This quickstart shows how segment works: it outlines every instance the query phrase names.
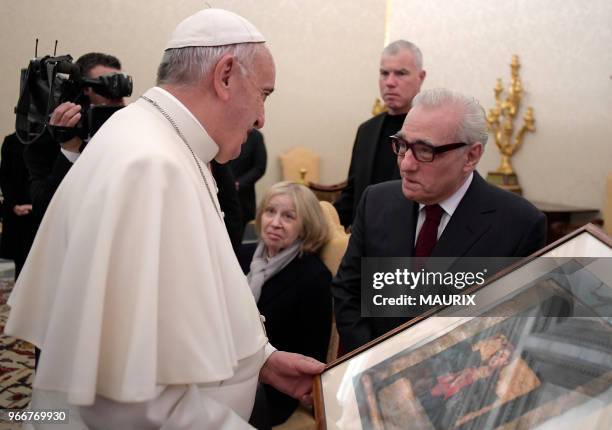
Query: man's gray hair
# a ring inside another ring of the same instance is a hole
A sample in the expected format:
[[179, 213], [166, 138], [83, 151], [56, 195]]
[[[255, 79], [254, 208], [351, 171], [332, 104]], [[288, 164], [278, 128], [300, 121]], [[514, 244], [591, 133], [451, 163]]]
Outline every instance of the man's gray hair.
[[417, 107], [426, 108], [436, 108], [444, 106], [457, 106], [460, 110], [461, 116], [456, 133], [457, 142], [464, 142], [469, 144], [479, 142], [484, 146], [488, 139], [487, 123], [485, 111], [476, 99], [444, 88], [423, 90], [413, 99], [412, 104], [413, 109]]
[[165, 84], [189, 86], [197, 82], [210, 73], [221, 57], [227, 54], [233, 54], [240, 64], [247, 68], [251, 67], [255, 55], [260, 49], [264, 49], [265, 43], [243, 43], [214, 47], [189, 47], [169, 49], [164, 52], [157, 74], [157, 85]]
[[382, 52], [382, 56], [388, 56], [397, 55], [400, 51], [405, 50], [410, 51], [414, 59], [415, 64], [418, 70], [422, 70], [423, 66], [423, 62], [422, 53], [420, 49], [412, 42], [400, 39], [393, 42], [386, 46]]

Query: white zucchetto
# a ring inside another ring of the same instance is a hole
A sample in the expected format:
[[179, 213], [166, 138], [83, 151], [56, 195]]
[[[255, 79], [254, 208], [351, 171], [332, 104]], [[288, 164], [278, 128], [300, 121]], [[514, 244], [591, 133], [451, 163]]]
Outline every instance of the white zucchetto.
[[174, 30], [164, 50], [176, 48], [193, 47], [210, 47], [244, 43], [261, 43], [265, 42], [265, 38], [254, 25], [244, 18], [232, 12], [220, 9], [204, 9], [190, 16], [181, 22]]

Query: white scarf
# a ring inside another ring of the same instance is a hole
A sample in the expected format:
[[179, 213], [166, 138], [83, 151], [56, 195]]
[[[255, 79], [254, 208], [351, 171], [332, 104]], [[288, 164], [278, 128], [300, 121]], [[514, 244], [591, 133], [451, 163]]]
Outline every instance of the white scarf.
[[293, 260], [298, 255], [303, 241], [298, 240], [292, 245], [271, 258], [267, 257], [267, 249], [264, 242], [260, 240], [255, 251], [250, 267], [250, 271], [247, 276], [248, 283], [255, 298], [256, 302], [259, 300], [262, 288], [266, 281], [279, 272]]

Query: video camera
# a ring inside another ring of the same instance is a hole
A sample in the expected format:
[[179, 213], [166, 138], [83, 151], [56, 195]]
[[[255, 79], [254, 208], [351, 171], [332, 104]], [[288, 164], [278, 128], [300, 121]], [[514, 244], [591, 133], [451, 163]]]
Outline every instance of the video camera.
[[[73, 62], [70, 55], [62, 56], [45, 56], [32, 59], [27, 69], [22, 69], [21, 74], [19, 100], [15, 108], [16, 118], [16, 135], [23, 144], [29, 144], [37, 140], [48, 129], [57, 141], [63, 142], [74, 136], [78, 136], [84, 140], [92, 136], [110, 116], [122, 106], [90, 106], [89, 98], [84, 95], [83, 90], [89, 87], [102, 96], [111, 99], [118, 99], [131, 95], [133, 87], [132, 78], [122, 73], [107, 74], [94, 79], [83, 77], [79, 65]], [[82, 106], [82, 117], [75, 128], [49, 126], [49, 117], [57, 106], [64, 102], [73, 102]]]

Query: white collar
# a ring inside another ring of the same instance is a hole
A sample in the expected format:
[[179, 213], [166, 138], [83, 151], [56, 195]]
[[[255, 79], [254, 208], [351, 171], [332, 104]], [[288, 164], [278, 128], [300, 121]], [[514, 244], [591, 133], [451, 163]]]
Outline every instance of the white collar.
[[[443, 201], [437, 204], [440, 205], [447, 215], [452, 216], [468, 189], [473, 179], [473, 172], [471, 172], [462, 185], [458, 188], [456, 192], [449, 197]], [[419, 212], [426, 206], [424, 204], [419, 204]]]
[[169, 115], [183, 135], [194, 152], [196, 156], [206, 163], [209, 163], [217, 155], [219, 148], [202, 125], [190, 111], [175, 97], [171, 93], [164, 89], [159, 87], [152, 87], [143, 95], [154, 101]]

